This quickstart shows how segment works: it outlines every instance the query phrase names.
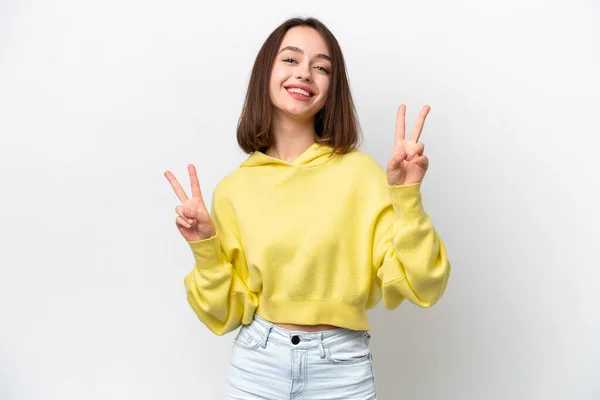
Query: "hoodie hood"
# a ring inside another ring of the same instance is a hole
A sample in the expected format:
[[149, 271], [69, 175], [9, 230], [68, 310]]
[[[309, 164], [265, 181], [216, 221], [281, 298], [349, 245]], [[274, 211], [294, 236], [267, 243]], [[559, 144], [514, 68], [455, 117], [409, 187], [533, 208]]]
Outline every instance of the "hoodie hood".
[[326, 144], [318, 143], [314, 143], [301, 154], [291, 163], [286, 161], [269, 156], [260, 151], [253, 152], [241, 165], [241, 167], [276, 166], [282, 166], [308, 168], [324, 164], [332, 158], [333, 148]]

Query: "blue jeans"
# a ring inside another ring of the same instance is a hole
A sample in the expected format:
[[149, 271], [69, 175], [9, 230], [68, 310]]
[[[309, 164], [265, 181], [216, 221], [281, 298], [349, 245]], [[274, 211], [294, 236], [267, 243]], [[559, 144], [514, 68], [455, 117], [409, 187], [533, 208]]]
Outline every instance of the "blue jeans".
[[342, 328], [315, 332], [292, 331], [278, 327], [255, 315], [253, 322], [241, 327], [235, 339], [227, 379], [227, 400], [252, 400], [256, 399], [271, 400], [296, 399], [319, 400], [368, 400], [377, 399], [372, 357], [369, 344], [370, 334], [365, 331], [355, 331]]

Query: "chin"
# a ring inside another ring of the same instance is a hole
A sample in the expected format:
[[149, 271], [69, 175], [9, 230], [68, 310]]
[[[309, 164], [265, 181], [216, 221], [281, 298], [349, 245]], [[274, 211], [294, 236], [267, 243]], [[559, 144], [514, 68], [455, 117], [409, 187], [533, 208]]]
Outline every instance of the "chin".
[[274, 108], [281, 113], [291, 118], [298, 119], [309, 119], [314, 117], [318, 111], [314, 111], [314, 107], [306, 107], [294, 105], [284, 104], [273, 104]]
[[275, 109], [291, 118], [298, 119], [308, 119], [313, 118], [324, 105], [324, 104], [319, 107], [320, 99], [316, 98], [312, 99], [309, 101], [301, 101], [290, 98], [288, 93], [285, 90], [284, 93], [279, 93], [276, 95], [271, 97], [271, 102]]
[[310, 112], [306, 112], [306, 110], [305, 110], [284, 109], [283, 111], [285, 115], [292, 118], [302, 120], [311, 119], [315, 117], [316, 113]]

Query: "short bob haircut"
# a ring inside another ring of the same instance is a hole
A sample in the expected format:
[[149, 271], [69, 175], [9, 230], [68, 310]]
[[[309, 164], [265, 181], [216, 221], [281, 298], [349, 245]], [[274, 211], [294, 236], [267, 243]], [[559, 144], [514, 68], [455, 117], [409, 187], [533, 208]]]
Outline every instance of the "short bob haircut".
[[329, 91], [325, 105], [315, 116], [315, 130], [318, 136], [317, 142], [326, 144], [332, 147], [335, 153], [347, 153], [359, 146], [360, 136], [360, 127], [347, 76], [346, 67], [342, 52], [337, 40], [330, 30], [316, 18], [290, 18], [277, 27], [268, 37], [257, 54], [251, 74], [243, 107], [237, 128], [237, 140], [240, 147], [245, 153], [249, 154], [255, 151], [263, 151], [273, 143], [272, 123], [274, 107], [270, 99], [269, 84], [272, 67], [284, 36], [289, 29], [299, 26], [306, 26], [315, 29], [324, 39], [327, 44], [332, 65]]

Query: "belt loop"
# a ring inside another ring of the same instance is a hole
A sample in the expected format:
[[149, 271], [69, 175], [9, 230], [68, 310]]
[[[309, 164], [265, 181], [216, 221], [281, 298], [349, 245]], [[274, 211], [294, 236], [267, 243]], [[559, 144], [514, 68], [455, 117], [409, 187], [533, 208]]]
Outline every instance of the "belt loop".
[[270, 335], [271, 331], [274, 328], [271, 326], [269, 326], [265, 334], [263, 342], [261, 346], [262, 348], [266, 348], [267, 346], [268, 339]]
[[321, 359], [324, 359], [326, 355], [323, 343], [323, 332], [321, 332], [320, 335], [319, 347], [321, 355]]

